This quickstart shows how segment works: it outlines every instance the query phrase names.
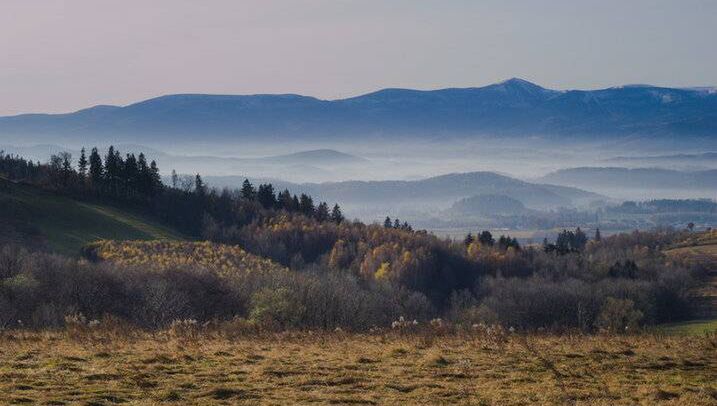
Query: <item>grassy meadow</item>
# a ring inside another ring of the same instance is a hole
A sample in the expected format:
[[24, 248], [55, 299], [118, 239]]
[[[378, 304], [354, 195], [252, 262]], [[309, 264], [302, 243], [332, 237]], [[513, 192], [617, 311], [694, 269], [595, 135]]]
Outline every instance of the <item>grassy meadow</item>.
[[[82, 247], [90, 242], [101, 239], [124, 240], [181, 240], [185, 238], [181, 234], [150, 219], [109, 206], [82, 202], [38, 189], [31, 186], [20, 184], [13, 184], [6, 180], [0, 179], [0, 201], [8, 214], [12, 216], [10, 220], [15, 221], [36, 230], [44, 244], [53, 252], [74, 256], [79, 254]], [[4, 214], [0, 213], [0, 224]]]
[[454, 404], [476, 405], [507, 404], [650, 405], [654, 404], [713, 405], [717, 402], [717, 339], [714, 335], [556, 336], [552, 335], [484, 334], [455, 335], [407, 334], [288, 333], [276, 335], [231, 336], [220, 332], [178, 333], [172, 330], [152, 334], [118, 329], [114, 332], [98, 331], [6, 332], [0, 336], [0, 404], [88, 405], [207, 404]]

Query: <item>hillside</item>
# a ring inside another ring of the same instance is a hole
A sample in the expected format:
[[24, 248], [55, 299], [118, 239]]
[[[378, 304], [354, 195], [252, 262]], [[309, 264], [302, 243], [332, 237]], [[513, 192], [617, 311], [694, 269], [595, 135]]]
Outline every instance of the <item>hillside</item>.
[[705, 269], [704, 278], [700, 286], [695, 293], [695, 299], [698, 303], [698, 307], [696, 317], [703, 319], [712, 319], [713, 323], [717, 322], [717, 230], [696, 233], [666, 251], [670, 257], [679, 259], [691, 264], [695, 267]]
[[[606, 199], [603, 196], [577, 188], [531, 183], [495, 173], [484, 172], [455, 173], [412, 181], [353, 181], [297, 184], [273, 181], [276, 188], [280, 190], [286, 188], [295, 193], [306, 193], [322, 200], [335, 201], [343, 206], [380, 207], [405, 204], [414, 207], [427, 204], [448, 207], [456, 201], [471, 196], [484, 194], [503, 195], [519, 201], [527, 207], [539, 209], [583, 204], [592, 200]], [[240, 187], [243, 177], [227, 177], [205, 177], [212, 186]]]
[[712, 189], [717, 188], [717, 170], [689, 171], [684, 171], [656, 168], [592, 167], [582, 167], [558, 170], [538, 179], [541, 181], [561, 185], [576, 187], [599, 187], [604, 188], [608, 187], [674, 189]]
[[336, 100], [324, 100], [298, 95], [224, 95], [184, 94], [163, 96], [122, 107], [100, 106], [66, 114], [30, 114], [0, 118], [0, 134], [7, 139], [31, 139], [35, 142], [55, 142], [59, 139], [67, 140], [129, 142], [146, 141], [148, 136], [158, 143], [192, 141], [200, 134], [204, 142], [278, 139], [339, 139], [359, 136], [363, 139], [381, 137], [386, 135], [414, 137], [444, 135], [473, 136], [477, 134], [536, 135], [580, 135], [650, 136], [712, 137], [717, 129], [717, 93], [703, 89], [666, 88], [649, 86], [626, 86], [587, 91], [579, 90], [559, 91], [547, 89], [520, 79], [510, 80], [478, 88], [457, 88], [425, 91], [406, 89], [386, 89], [352, 98]]
[[122, 210], [104, 205], [85, 203], [46, 192], [29, 185], [13, 183], [0, 177], [0, 227], [5, 228], [0, 239], [37, 245], [47, 248], [55, 252], [71, 255], [79, 254], [81, 247], [92, 241], [100, 239], [121, 240], [184, 239], [179, 233], [141, 216]]

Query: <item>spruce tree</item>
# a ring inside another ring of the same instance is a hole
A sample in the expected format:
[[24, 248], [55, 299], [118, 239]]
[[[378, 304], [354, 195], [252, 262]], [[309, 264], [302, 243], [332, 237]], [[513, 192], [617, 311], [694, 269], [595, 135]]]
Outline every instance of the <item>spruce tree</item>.
[[91, 185], [93, 189], [98, 190], [101, 188], [104, 176], [103, 171], [103, 164], [102, 159], [99, 154], [96, 147], [92, 149], [89, 160], [90, 167], [89, 168], [89, 174]]
[[326, 202], [322, 202], [317, 206], [316, 210], [315, 217], [319, 222], [323, 222], [328, 220], [329, 218], [329, 212], [328, 205]]
[[149, 175], [150, 180], [150, 184], [149, 195], [153, 196], [160, 192], [163, 186], [159, 169], [157, 164], [155, 160], [152, 160], [150, 164]]
[[335, 204], [331, 212], [330, 218], [333, 223], [339, 224], [344, 221], [344, 217], [340, 208], [338, 204]]
[[78, 161], [78, 173], [81, 181], [84, 182], [86, 178], [87, 174], [88, 166], [88, 161], [86, 155], [86, 151], [84, 147], [82, 147], [79, 160]]
[[257, 200], [263, 207], [268, 209], [273, 208], [277, 205], [277, 201], [275, 193], [272, 184], [260, 184], [257, 193]]
[[256, 191], [253, 186], [248, 179], [245, 179], [242, 186], [241, 190], [241, 194], [243, 198], [249, 200], [253, 200], [256, 196]]
[[302, 193], [299, 199], [299, 211], [304, 214], [311, 217], [314, 213], [315, 209], [312, 198], [307, 195]]

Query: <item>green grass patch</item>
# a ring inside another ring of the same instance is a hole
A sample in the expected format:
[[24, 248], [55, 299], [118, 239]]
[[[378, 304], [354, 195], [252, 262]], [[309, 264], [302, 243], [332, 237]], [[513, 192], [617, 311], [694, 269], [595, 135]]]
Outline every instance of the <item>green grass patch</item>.
[[12, 210], [13, 221], [26, 224], [39, 231], [49, 249], [55, 252], [67, 255], [78, 255], [82, 247], [88, 243], [99, 239], [114, 240], [185, 240], [186, 238], [179, 233], [144, 216], [104, 205], [83, 203], [69, 198], [53, 194], [28, 185], [10, 184], [6, 180], [0, 189], [0, 198], [5, 207], [13, 207], [17, 210]]
[[694, 320], [677, 323], [665, 324], [657, 327], [658, 331], [668, 334], [675, 335], [702, 335], [710, 333], [717, 333], [717, 319], [710, 320]]

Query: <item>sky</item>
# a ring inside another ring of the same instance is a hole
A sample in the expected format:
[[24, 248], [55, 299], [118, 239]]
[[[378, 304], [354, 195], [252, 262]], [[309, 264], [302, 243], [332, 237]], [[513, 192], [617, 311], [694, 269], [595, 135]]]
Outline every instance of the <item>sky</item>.
[[348, 97], [387, 87], [426, 89], [481, 86], [517, 76], [554, 89], [588, 89], [638, 83], [666, 86], [717, 86], [717, 0], [548, 1], [373, 0], [245, 0], [59, 1], [0, 0], [0, 116], [32, 112], [67, 112], [99, 104], [123, 105], [164, 94], [186, 93], [252, 94], [259, 93], [297, 93], [329, 99]]

